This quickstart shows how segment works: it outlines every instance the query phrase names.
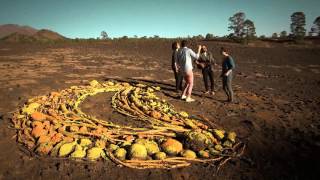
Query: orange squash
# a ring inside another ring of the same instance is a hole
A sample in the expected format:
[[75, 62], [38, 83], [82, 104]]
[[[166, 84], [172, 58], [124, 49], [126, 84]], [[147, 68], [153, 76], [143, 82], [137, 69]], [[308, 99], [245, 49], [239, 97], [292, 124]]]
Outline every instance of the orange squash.
[[182, 143], [174, 139], [171, 138], [167, 139], [167, 140], [163, 142], [161, 146], [164, 151], [170, 155], [176, 155], [182, 151], [183, 150], [183, 146]]
[[39, 112], [35, 112], [31, 114], [32, 119], [36, 121], [44, 121], [46, 119], [46, 115], [42, 113]]
[[33, 128], [38, 127], [44, 128], [43, 123], [39, 121], [33, 121], [31, 124]]
[[49, 152], [53, 149], [53, 145], [49, 143], [43, 143], [41, 144], [40, 144], [36, 150], [37, 153], [42, 155], [46, 155], [50, 153]]
[[40, 136], [37, 142], [38, 144], [42, 143], [46, 143], [50, 142], [51, 138], [47, 135], [42, 135], [44, 136]]
[[88, 128], [86, 126], [82, 126], [81, 128], [80, 126], [79, 132], [88, 132]]
[[131, 142], [135, 139], [134, 138], [132, 135], [129, 135], [125, 137], [125, 140]]
[[53, 143], [57, 143], [61, 141], [62, 141], [63, 137], [63, 134], [59, 133], [57, 133], [51, 138], [51, 142]]
[[75, 141], [74, 140], [74, 138], [70, 137], [64, 137], [63, 140], [67, 142], [67, 143]]
[[50, 121], [44, 121], [43, 123], [44, 129], [49, 130], [50, 128]]
[[62, 133], [62, 132], [66, 131], [66, 127], [64, 126], [58, 128], [58, 132]]
[[39, 126], [37, 126], [33, 128], [31, 133], [33, 137], [34, 136], [36, 138], [41, 137], [39, 136], [47, 135], [47, 131], [41, 127]]
[[160, 119], [161, 117], [161, 113], [157, 111], [151, 111], [150, 116], [156, 119]]

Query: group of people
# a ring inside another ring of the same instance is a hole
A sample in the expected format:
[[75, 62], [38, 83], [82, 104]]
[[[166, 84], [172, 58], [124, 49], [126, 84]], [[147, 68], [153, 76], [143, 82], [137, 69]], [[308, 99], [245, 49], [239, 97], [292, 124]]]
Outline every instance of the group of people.
[[[181, 98], [187, 102], [192, 102], [196, 101], [191, 97], [194, 83], [193, 64], [203, 71], [202, 72], [205, 88], [205, 94], [215, 95], [214, 70], [213, 66], [216, 66], [216, 61], [208, 50], [206, 46], [202, 45], [198, 45], [197, 54], [192, 49], [188, 48], [189, 42], [188, 40], [181, 40], [181, 48], [179, 42], [174, 42], [172, 45], [172, 70], [173, 70], [176, 82], [176, 91], [182, 91]], [[228, 50], [222, 46], [220, 50], [223, 57], [222, 66], [222, 72], [221, 76], [223, 89], [226, 94], [228, 98], [227, 101], [229, 102], [233, 102], [234, 98], [232, 87], [232, 76], [235, 65], [233, 58], [229, 54]], [[185, 79], [185, 84], [183, 88], [182, 84]]]

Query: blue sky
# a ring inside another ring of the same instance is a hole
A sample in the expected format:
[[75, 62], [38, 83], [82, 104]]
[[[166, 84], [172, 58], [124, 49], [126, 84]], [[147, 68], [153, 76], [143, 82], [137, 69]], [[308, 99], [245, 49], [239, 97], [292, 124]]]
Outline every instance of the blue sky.
[[306, 14], [307, 24], [307, 31], [309, 31], [313, 21], [318, 16], [320, 16], [320, 0], [0, 0], [0, 24], [6, 24], [8, 23], [33, 26], [38, 29], [45, 28], [53, 30], [65, 36], [72, 38], [78, 37], [83, 38], [96, 37], [100, 36], [101, 31], [105, 30], [110, 37], [131, 36], [137, 35], [140, 37], [158, 35], [162, 37], [172, 37], [203, 34], [210, 33], [221, 36], [228, 34], [228, 18], [239, 11], [245, 12], [247, 18], [252, 20], [255, 24], [257, 34], [270, 36], [274, 32], [279, 32], [283, 30], [290, 31], [290, 16], [293, 12], [302, 11]]

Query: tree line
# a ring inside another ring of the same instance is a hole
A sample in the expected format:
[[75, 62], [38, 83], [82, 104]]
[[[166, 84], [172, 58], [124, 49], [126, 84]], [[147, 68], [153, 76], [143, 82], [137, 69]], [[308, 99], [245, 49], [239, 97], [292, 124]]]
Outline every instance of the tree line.
[[[256, 35], [256, 30], [254, 22], [251, 20], [246, 18], [245, 12], [238, 12], [229, 18], [229, 23], [228, 30], [233, 32], [228, 35], [224, 37], [243, 42], [247, 42], [253, 39], [258, 38]], [[276, 33], [276, 32], [272, 34], [271, 38], [275, 39], [280, 38], [288, 38], [296, 40], [303, 40], [306, 35], [306, 15], [302, 12], [294, 12], [290, 17], [291, 21], [290, 28], [291, 31], [289, 35], [286, 31], [281, 31], [280, 33]], [[313, 25], [310, 30], [307, 36], [320, 36], [320, 16], [313, 21]], [[205, 39], [210, 40], [218, 37], [208, 32], [204, 38], [202, 35], [193, 36], [193, 37], [188, 36], [187, 38], [200, 39]], [[145, 36], [138, 38], [138, 36], [134, 36], [134, 37], [130, 39], [156, 39], [160, 38], [157, 34], [152, 37], [147, 37]], [[110, 39], [106, 31], [102, 31], [99, 39], [104, 40]], [[116, 39], [128, 39], [128, 36], [124, 36]], [[265, 34], [258, 37], [262, 39], [266, 38]]]
[[[243, 40], [244, 39], [249, 40], [256, 37], [256, 33], [255, 29], [254, 22], [249, 19], [246, 19], [246, 15], [242, 12], [238, 12], [231, 17], [229, 19], [230, 23], [228, 29], [234, 32], [229, 35], [229, 37], [236, 38]], [[287, 37], [297, 40], [303, 40], [303, 39], [306, 35], [306, 17], [304, 13], [302, 12], [294, 12], [290, 17], [291, 21], [290, 28], [291, 32], [289, 35], [286, 31], [282, 31], [278, 34], [279, 33], [273, 33], [271, 37], [274, 38], [289, 38]], [[320, 36], [320, 16], [314, 20], [313, 25], [308, 35], [311, 36]], [[265, 38], [264, 34], [259, 38]]]

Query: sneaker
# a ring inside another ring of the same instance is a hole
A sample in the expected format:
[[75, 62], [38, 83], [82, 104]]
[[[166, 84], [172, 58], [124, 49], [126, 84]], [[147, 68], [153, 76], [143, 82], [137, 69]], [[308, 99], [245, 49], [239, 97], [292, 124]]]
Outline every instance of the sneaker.
[[208, 91], [206, 91], [202, 94], [209, 94], [211, 92]]
[[182, 95], [181, 98], [183, 100], [185, 100], [187, 97], [188, 96]]
[[186, 102], [194, 102], [196, 100], [191, 98], [192, 97], [187, 97], [186, 100]]

